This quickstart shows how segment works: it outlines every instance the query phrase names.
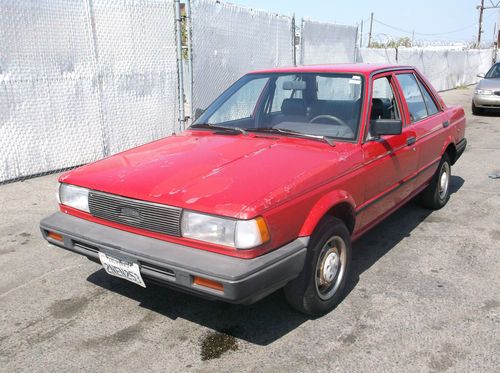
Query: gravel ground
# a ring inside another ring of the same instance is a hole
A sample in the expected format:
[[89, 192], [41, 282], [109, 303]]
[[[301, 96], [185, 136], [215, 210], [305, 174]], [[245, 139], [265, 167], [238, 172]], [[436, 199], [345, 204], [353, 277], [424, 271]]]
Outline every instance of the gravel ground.
[[55, 210], [55, 175], [0, 186], [0, 321], [0, 371], [143, 371], [293, 371], [498, 371], [500, 350], [499, 326], [500, 316], [500, 179], [489, 179], [488, 174], [500, 173], [500, 114], [490, 114], [472, 118], [470, 111], [472, 88], [443, 92], [446, 103], [464, 105], [468, 118], [467, 137], [470, 144], [459, 162], [453, 168], [452, 195], [447, 207], [432, 213], [411, 202], [354, 244], [354, 274], [345, 300], [333, 311], [322, 318], [308, 319], [290, 310], [279, 291], [253, 306], [237, 306], [204, 300], [158, 287], [141, 288], [106, 275], [100, 266], [74, 254], [50, 246], [42, 240], [38, 228], [38, 221]]

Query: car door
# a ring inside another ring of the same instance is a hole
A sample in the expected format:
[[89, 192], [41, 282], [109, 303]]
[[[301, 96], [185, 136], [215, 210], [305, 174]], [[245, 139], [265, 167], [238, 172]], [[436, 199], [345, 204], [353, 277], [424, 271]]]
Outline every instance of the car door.
[[[386, 215], [405, 200], [411, 193], [414, 187], [412, 176], [417, 169], [418, 155], [414, 142], [416, 138], [415, 131], [409, 124], [403, 108], [403, 100], [399, 92], [399, 87], [392, 72], [376, 75], [372, 78], [370, 107], [369, 111], [368, 130], [363, 145], [365, 184], [365, 201], [358, 211], [359, 228], [367, 227]], [[369, 132], [370, 121], [378, 118], [385, 119], [401, 119], [403, 124], [402, 133], [397, 135], [382, 136], [378, 138], [371, 136]]]
[[441, 157], [442, 149], [445, 139], [446, 133], [444, 129], [449, 125], [446, 114], [442, 109], [433, 95], [420, 78], [416, 75], [414, 71], [404, 71], [395, 75], [406, 99], [407, 109], [410, 116], [411, 126], [415, 132], [416, 138], [416, 147], [419, 155], [417, 171], [415, 177], [415, 188], [418, 188], [427, 182], [435, 172]]

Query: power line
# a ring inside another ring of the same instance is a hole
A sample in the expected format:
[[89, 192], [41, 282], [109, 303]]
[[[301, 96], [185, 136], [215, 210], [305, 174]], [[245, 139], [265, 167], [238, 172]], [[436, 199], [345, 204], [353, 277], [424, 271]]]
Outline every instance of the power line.
[[[374, 21], [377, 23], [392, 29], [408, 34], [412, 35], [414, 33], [415, 35], [428, 36], [435, 36], [451, 34], [455, 33], [477, 26], [477, 23], [471, 24], [467, 26], [457, 29], [449, 31], [437, 33], [426, 33], [416, 32], [399, 28], [400, 27], [390, 25], [379, 20], [374, 18]], [[492, 16], [495, 13], [491, 13], [491, 14], [483, 18], [485, 19]]]

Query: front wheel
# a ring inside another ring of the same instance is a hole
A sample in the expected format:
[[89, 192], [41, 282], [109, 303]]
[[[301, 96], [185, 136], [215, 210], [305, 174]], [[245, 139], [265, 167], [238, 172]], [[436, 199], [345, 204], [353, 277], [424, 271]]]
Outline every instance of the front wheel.
[[309, 315], [318, 316], [329, 312], [341, 301], [349, 273], [351, 260], [351, 245], [350, 234], [346, 226], [341, 220], [331, 217], [327, 217], [321, 221], [311, 237], [305, 264], [302, 272], [299, 277], [287, 284], [284, 289], [287, 300], [292, 307], [301, 312]]
[[472, 102], [472, 114], [475, 115], [481, 115], [483, 113], [483, 109], [478, 107], [473, 103], [475, 102]]
[[448, 202], [450, 195], [450, 191], [449, 189], [451, 177], [451, 164], [449, 156], [445, 153], [442, 157], [441, 161], [437, 170], [430, 183], [421, 195], [421, 202], [424, 207], [436, 210], [441, 208]]

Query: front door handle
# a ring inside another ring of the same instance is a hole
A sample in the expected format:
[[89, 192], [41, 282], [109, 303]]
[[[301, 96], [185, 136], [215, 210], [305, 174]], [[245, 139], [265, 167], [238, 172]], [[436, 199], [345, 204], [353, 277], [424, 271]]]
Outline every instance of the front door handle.
[[448, 122], [447, 120], [442, 123], [442, 124], [444, 128], [447, 128], [449, 125], [449, 120]]
[[408, 146], [414, 145], [416, 142], [416, 138], [415, 136], [411, 136], [407, 138], [406, 142]]

